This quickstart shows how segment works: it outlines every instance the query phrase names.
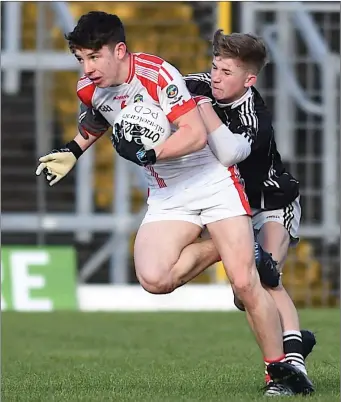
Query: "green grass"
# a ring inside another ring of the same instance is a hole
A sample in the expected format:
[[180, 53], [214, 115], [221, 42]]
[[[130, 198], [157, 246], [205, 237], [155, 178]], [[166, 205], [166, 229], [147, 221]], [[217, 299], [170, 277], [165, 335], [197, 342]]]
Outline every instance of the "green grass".
[[[264, 401], [261, 391], [263, 383], [263, 367], [260, 353], [246, 324], [244, 315], [238, 312], [226, 313], [69, 313], [16, 313], [4, 312], [2, 316], [2, 401], [48, 402], [53, 401], [87, 401], [91, 402], [114, 401], [124, 402], [203, 401]], [[303, 327], [317, 332], [318, 343], [308, 361], [308, 369], [317, 389], [316, 394], [308, 401], [340, 401], [340, 310], [302, 310], [300, 314]], [[289, 398], [298, 401], [308, 399], [299, 397]]]

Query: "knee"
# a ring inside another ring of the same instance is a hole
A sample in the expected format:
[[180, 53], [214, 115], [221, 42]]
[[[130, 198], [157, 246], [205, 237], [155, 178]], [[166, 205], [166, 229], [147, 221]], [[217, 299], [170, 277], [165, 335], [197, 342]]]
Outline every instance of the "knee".
[[173, 292], [175, 288], [172, 284], [166, 281], [162, 280], [154, 279], [150, 279], [152, 280], [139, 280], [140, 283], [143, 288], [148, 292], [152, 294], [168, 294]]
[[252, 278], [250, 273], [250, 275], [246, 275], [237, 279], [233, 282], [233, 287], [235, 291], [239, 298], [243, 298], [243, 295], [250, 294], [255, 286], [255, 284]]
[[252, 300], [258, 288], [261, 288], [261, 285], [258, 274], [255, 267], [251, 264], [250, 268], [242, 272], [235, 271], [238, 272], [232, 282], [233, 289], [236, 295], [242, 302], [246, 302], [248, 300]]
[[171, 280], [171, 276], [163, 271], [148, 270], [148, 272], [141, 274], [137, 273], [137, 277], [139, 282], [144, 289], [148, 292], [152, 294], [168, 294], [172, 292], [175, 288]]

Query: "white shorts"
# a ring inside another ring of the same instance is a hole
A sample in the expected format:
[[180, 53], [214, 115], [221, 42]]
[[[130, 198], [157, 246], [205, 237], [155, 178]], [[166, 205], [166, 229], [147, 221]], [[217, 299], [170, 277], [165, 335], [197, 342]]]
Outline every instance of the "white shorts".
[[301, 215], [300, 197], [298, 196], [294, 201], [282, 209], [270, 210], [252, 209], [252, 221], [255, 234], [257, 234], [265, 223], [270, 222], [277, 222], [284, 226], [287, 230], [290, 236], [291, 240], [291, 246], [295, 245], [299, 242], [298, 231]]
[[[301, 209], [299, 201], [300, 197], [299, 196], [290, 204], [282, 209], [274, 210], [270, 210], [252, 209], [252, 221], [254, 232], [256, 237], [258, 233], [264, 224], [268, 222], [277, 222], [283, 225], [287, 230], [290, 236], [291, 241], [289, 246], [295, 246], [299, 242], [299, 238], [297, 236], [301, 215]], [[210, 237], [208, 230], [204, 229], [200, 237], [204, 239], [209, 239]]]
[[148, 209], [142, 224], [150, 222], [170, 220], [179, 220], [193, 223], [201, 227], [213, 222], [228, 218], [245, 215], [251, 215], [251, 210], [242, 184], [238, 181], [232, 181], [230, 177], [212, 183], [212, 182], [200, 186], [196, 180], [195, 185], [166, 188], [151, 190], [148, 200]]

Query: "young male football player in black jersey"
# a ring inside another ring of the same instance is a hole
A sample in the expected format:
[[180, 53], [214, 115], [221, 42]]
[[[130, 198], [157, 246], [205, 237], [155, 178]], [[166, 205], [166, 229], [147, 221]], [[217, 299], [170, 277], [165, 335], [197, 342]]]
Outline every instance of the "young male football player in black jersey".
[[[191, 74], [185, 77], [188, 88], [195, 98], [209, 134], [208, 140], [212, 150], [216, 156], [224, 165], [229, 166], [233, 163], [238, 163], [238, 167], [245, 184], [246, 191], [253, 214], [253, 225], [256, 239], [264, 250], [270, 253], [278, 263], [278, 268], [281, 273], [289, 247], [298, 243], [297, 233], [301, 215], [299, 196], [299, 182], [285, 169], [276, 146], [271, 116], [261, 96], [254, 86], [257, 80], [257, 76], [265, 65], [267, 57], [266, 47], [261, 39], [250, 34], [234, 33], [226, 36], [219, 30], [214, 34], [213, 47], [213, 57], [211, 73]], [[304, 345], [302, 343], [298, 314], [293, 302], [281, 283], [277, 286], [267, 286], [266, 279], [262, 281], [276, 302], [281, 318], [283, 329], [284, 352], [286, 353], [286, 360], [300, 369], [302, 373], [307, 374], [304, 359], [315, 343], [314, 335], [307, 331], [303, 331]], [[276, 394], [276, 385], [271, 382], [266, 371], [267, 394]], [[229, 148], [235, 149], [235, 141], [239, 142], [240, 158], [229, 154]], [[239, 300], [235, 297], [235, 304], [240, 309], [244, 309]]]

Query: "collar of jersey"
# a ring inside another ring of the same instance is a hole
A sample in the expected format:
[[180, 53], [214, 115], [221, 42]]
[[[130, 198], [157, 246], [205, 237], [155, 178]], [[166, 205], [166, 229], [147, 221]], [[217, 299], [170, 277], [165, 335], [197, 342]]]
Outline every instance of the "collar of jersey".
[[229, 108], [233, 109], [241, 105], [244, 101], [252, 96], [252, 91], [250, 86], [243, 96], [239, 98], [239, 99], [229, 103], [220, 103], [217, 101], [216, 100], [217, 105], [221, 108], [229, 107]]

